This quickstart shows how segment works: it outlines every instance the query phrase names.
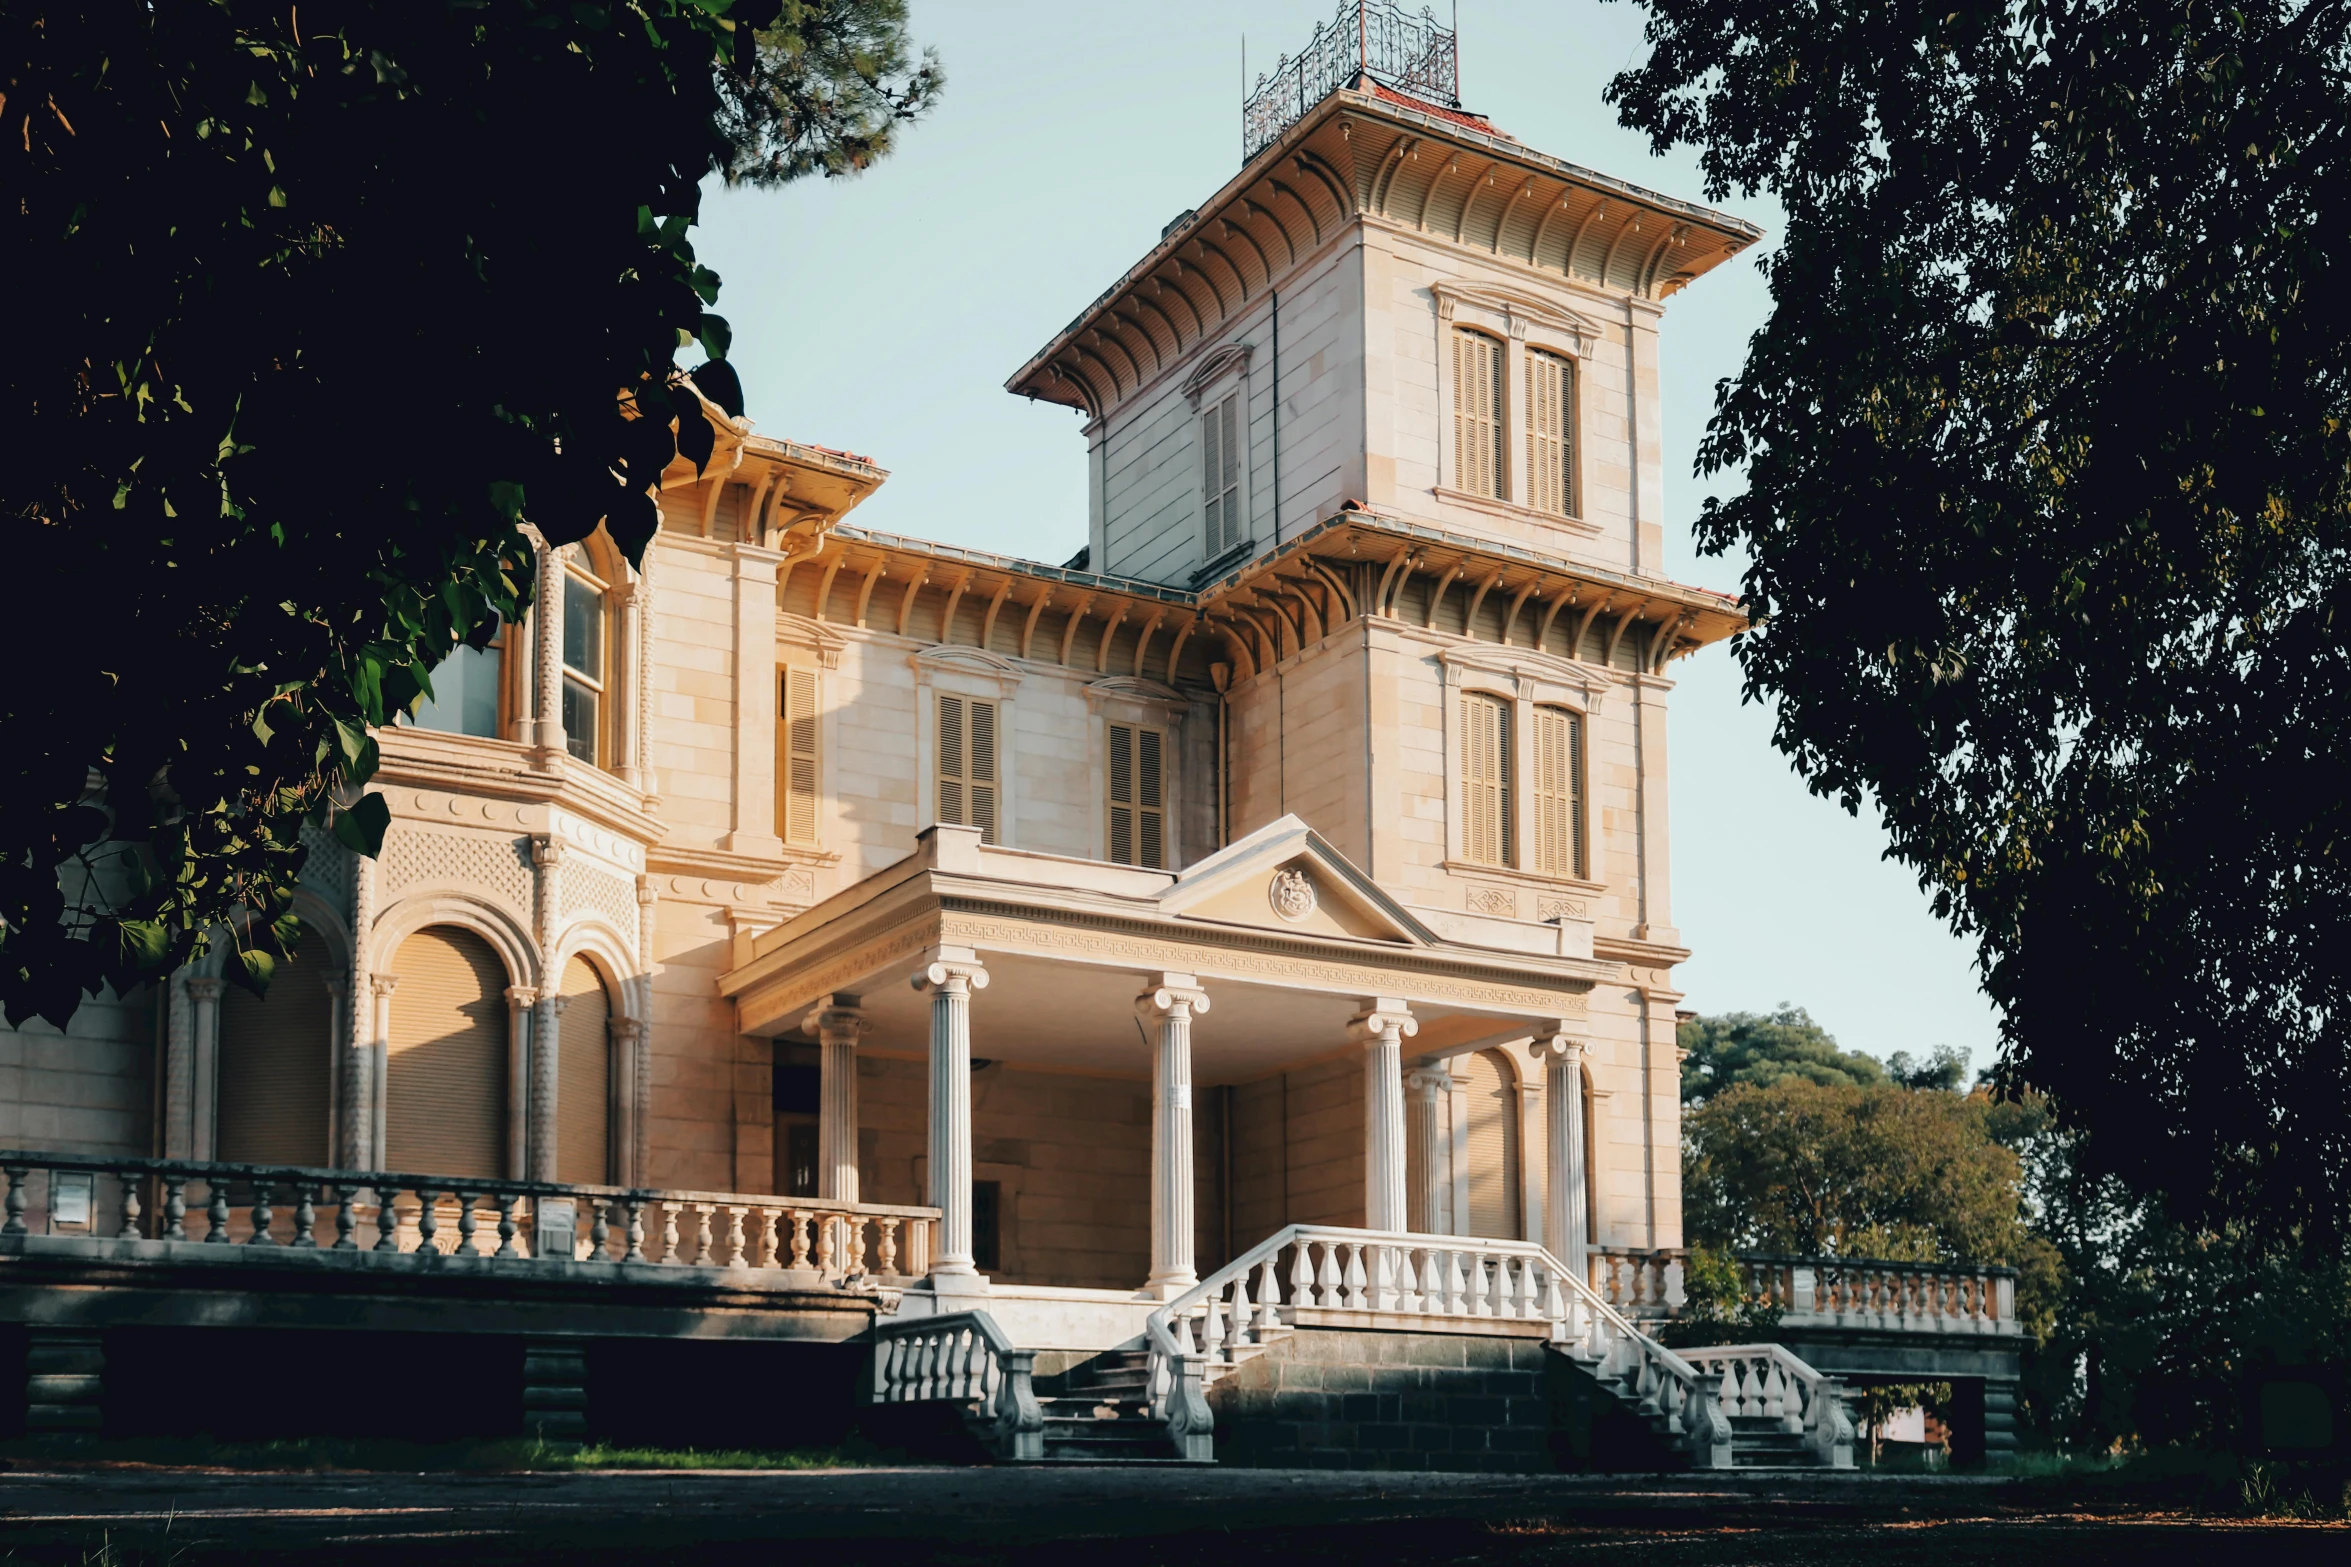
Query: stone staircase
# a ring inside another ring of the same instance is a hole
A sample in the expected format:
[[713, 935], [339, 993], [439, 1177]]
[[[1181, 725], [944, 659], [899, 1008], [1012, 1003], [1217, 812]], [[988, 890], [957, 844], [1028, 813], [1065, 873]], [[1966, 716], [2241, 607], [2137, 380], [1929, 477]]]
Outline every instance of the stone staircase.
[[[1785, 1419], [1778, 1415], [1742, 1412], [1755, 1406], [1741, 1403], [1735, 1391], [1724, 1414], [1731, 1431], [1731, 1468], [1746, 1470], [1820, 1469], [1833, 1466], [1801, 1430], [1787, 1430]], [[1612, 1400], [1623, 1416], [1645, 1429], [1653, 1440], [1661, 1467], [1690, 1468], [1695, 1463], [1688, 1446], [1671, 1432], [1669, 1416], [1642, 1398], [1637, 1366], [1613, 1370], [1609, 1357], [1596, 1355], [1579, 1346], [1555, 1345], [1555, 1349]]]
[[1056, 1376], [1036, 1378], [1037, 1401], [1044, 1414], [1044, 1455], [1041, 1462], [1104, 1465], [1178, 1465], [1192, 1462], [1178, 1457], [1164, 1419], [1151, 1415], [1148, 1406], [1148, 1353], [1139, 1349], [1104, 1351]]

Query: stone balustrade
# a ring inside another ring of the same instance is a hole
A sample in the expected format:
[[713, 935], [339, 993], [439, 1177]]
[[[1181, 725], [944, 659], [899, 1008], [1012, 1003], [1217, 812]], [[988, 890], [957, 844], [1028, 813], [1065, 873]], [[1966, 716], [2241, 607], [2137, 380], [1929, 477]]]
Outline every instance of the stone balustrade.
[[944, 1402], [963, 1405], [987, 1424], [993, 1449], [1001, 1459], [1030, 1460], [1044, 1457], [1044, 1417], [1034, 1389], [1035, 1350], [1015, 1348], [987, 1312], [976, 1310], [876, 1323], [874, 1334], [873, 1402], [881, 1404]]
[[831, 1282], [904, 1280], [929, 1271], [937, 1210], [786, 1197], [294, 1167], [0, 1150], [0, 1175], [7, 1182], [0, 1244], [60, 1236], [120, 1246], [269, 1246], [333, 1256], [363, 1253], [427, 1259], [465, 1254], [502, 1262], [546, 1261], [783, 1272]]
[[1715, 1402], [1727, 1418], [1770, 1422], [1776, 1431], [1804, 1437], [1804, 1447], [1820, 1467], [1852, 1469], [1853, 1428], [1840, 1379], [1819, 1372], [1779, 1344], [1684, 1348], [1680, 1354], [1703, 1374], [1716, 1379]]
[[1293, 1225], [1272, 1236], [1153, 1313], [1146, 1324], [1152, 1412], [1165, 1419], [1187, 1457], [1210, 1452], [1213, 1421], [1204, 1390], [1281, 1334], [1303, 1326], [1357, 1325], [1492, 1333], [1501, 1322], [1523, 1322], [1632, 1394], [1644, 1413], [1656, 1415], [1668, 1441], [1686, 1447], [1700, 1468], [1730, 1464], [1730, 1431], [1715, 1407], [1716, 1381], [1653, 1339], [1536, 1243], [1501, 1241]]
[[[1782, 1325], [1791, 1328], [1848, 1328], [1900, 1333], [2013, 1335], [2021, 1331], [2015, 1308], [2015, 1270], [1998, 1266], [1740, 1253], [1736, 1259], [1745, 1274], [1750, 1298], [1780, 1311]], [[1590, 1248], [1590, 1274], [1593, 1289], [1614, 1308], [1635, 1319], [1674, 1317], [1683, 1305], [1683, 1249]]]

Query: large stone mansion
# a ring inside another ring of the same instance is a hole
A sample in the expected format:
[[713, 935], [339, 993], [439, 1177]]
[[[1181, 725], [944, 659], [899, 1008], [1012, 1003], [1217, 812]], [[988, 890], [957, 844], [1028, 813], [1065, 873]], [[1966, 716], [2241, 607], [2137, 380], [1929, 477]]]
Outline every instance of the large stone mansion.
[[[1011, 377], [1009, 390], [1080, 412], [1091, 498], [1086, 549], [1062, 566], [869, 531], [853, 520], [885, 470], [730, 419], [709, 467], [673, 466], [641, 570], [597, 538], [543, 555], [533, 613], [435, 675], [435, 699], [380, 737], [391, 832], [374, 860], [319, 838], [303, 876], [301, 950], [260, 1001], [202, 967], [85, 1009], [70, 1032], [0, 1033], [0, 1147], [12, 1149], [0, 1319], [24, 1327], [34, 1426], [113, 1429], [108, 1376], [144, 1330], [358, 1328], [511, 1342], [523, 1410], [553, 1438], [601, 1429], [600, 1345], [658, 1338], [853, 1347], [857, 1404], [947, 1410], [1002, 1458], [1101, 1451], [1252, 1461], [1394, 1462], [1837, 1461], [1836, 1379], [1782, 1345], [1675, 1354], [1648, 1331], [1677, 1299], [1681, 1212], [1667, 718], [1678, 662], [1745, 624], [1735, 600], [1665, 578], [1658, 324], [1671, 296], [1758, 241], [1750, 224], [1538, 153], [1453, 103], [1447, 80], [1371, 55], [1376, 4], [1344, 6], [1349, 69], [1259, 114], [1251, 157]], [[2013, 1311], [1997, 1269], [1855, 1273], [1784, 1258], [1757, 1273], [1826, 1344], [1894, 1346], [1825, 1367], [1980, 1374], [1996, 1448], [2013, 1367]], [[1444, 1405], [1440, 1371], [1323, 1373], [1403, 1362], [1518, 1375], [1493, 1406]], [[1931, 1361], [1961, 1339], [2010, 1358]]]

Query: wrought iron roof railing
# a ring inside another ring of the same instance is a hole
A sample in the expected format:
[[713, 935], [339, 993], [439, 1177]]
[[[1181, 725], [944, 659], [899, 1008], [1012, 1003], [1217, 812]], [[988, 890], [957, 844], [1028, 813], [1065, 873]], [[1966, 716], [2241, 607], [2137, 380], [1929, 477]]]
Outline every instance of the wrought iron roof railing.
[[1276, 139], [1323, 98], [1363, 76], [1425, 101], [1459, 108], [1456, 32], [1441, 26], [1426, 6], [1416, 18], [1391, 0], [1343, 0], [1332, 22], [1318, 25], [1312, 39], [1297, 57], [1282, 56], [1271, 73], [1261, 74], [1243, 107], [1244, 163]]

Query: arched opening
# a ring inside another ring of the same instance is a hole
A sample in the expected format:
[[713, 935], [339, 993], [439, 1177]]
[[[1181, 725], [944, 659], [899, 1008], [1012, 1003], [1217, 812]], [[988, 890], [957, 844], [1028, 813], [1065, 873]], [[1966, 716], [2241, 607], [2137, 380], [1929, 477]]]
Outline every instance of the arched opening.
[[560, 994], [564, 1002], [560, 1023], [557, 1096], [556, 1179], [569, 1183], [607, 1184], [611, 1174], [610, 1141], [612, 1085], [611, 1011], [608, 995], [598, 973], [586, 959], [575, 955], [566, 964]]
[[1499, 1051], [1480, 1051], [1466, 1058], [1464, 1075], [1468, 1105], [1466, 1146], [1467, 1206], [1464, 1234], [1485, 1238], [1522, 1239], [1520, 1117], [1515, 1076]]
[[233, 985], [223, 989], [219, 1004], [216, 1066], [217, 1155], [226, 1162], [331, 1166], [330, 1134], [335, 1005], [329, 987], [326, 942], [306, 928], [289, 959], [278, 966], [265, 999]]
[[495, 1177], [506, 1173], [508, 1048], [507, 976], [497, 955], [483, 938], [462, 929], [433, 926], [405, 938], [396, 956], [387, 1078], [384, 1163], [388, 1169], [424, 1174]]

